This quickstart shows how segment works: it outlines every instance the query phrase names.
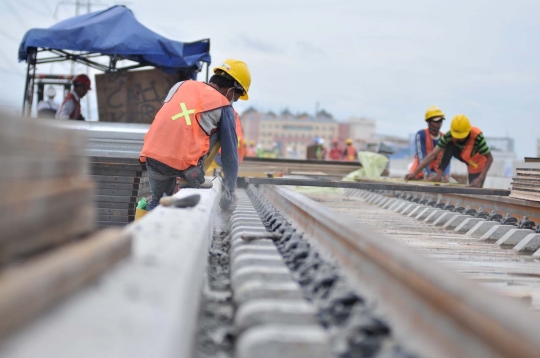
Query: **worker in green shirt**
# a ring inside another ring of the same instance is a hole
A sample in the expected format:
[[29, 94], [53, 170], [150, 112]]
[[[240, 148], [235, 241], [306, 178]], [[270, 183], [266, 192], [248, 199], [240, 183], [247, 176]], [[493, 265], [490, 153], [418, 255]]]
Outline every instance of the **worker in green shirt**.
[[473, 187], [483, 187], [484, 182], [487, 174], [493, 161], [493, 157], [482, 133], [480, 129], [472, 126], [467, 116], [460, 114], [454, 117], [451, 123], [450, 131], [443, 135], [434, 150], [426, 156], [414, 172], [410, 173], [405, 176], [405, 180], [412, 180], [426, 167], [435, 160], [440, 152], [444, 151], [436, 176], [430, 179], [430, 181], [440, 181], [444, 171], [449, 164], [452, 156], [467, 164], [469, 185]]

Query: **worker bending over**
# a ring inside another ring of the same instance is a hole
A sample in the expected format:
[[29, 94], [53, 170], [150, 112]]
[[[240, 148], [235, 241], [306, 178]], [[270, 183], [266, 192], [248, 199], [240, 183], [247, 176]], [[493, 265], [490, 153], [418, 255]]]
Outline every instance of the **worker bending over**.
[[346, 141], [346, 147], [343, 153], [343, 158], [347, 161], [354, 161], [358, 158], [356, 149], [353, 145], [353, 140], [349, 137]]
[[[410, 173], [413, 173], [428, 154], [432, 152], [435, 148], [444, 134], [440, 129], [445, 119], [444, 114], [438, 107], [432, 106], [426, 111], [425, 120], [427, 122], [428, 128], [418, 131], [415, 137], [415, 144], [416, 154], [412, 165], [410, 169]], [[425, 179], [437, 177], [437, 171], [442, 158], [443, 153], [441, 152], [437, 155], [436, 159], [419, 172], [415, 179]], [[448, 182], [450, 174], [450, 166], [449, 164], [443, 172], [442, 181]]]
[[451, 158], [454, 157], [468, 165], [468, 174], [469, 186], [476, 187], [482, 187], [486, 176], [493, 161], [493, 157], [482, 133], [480, 129], [472, 126], [468, 118], [464, 114], [459, 114], [454, 117], [451, 123], [450, 132], [447, 132], [439, 141], [436, 148], [423, 160], [415, 171], [406, 175], [404, 180], [412, 180], [426, 167], [435, 160], [440, 153], [444, 151], [436, 176], [430, 180], [435, 181], [440, 181], [443, 172], [450, 163]]
[[67, 119], [76, 120], [85, 120], [81, 113], [81, 108], [80, 101], [87, 93], [91, 88], [91, 82], [88, 76], [84, 74], [81, 74], [74, 77], [72, 81], [73, 89], [68, 93], [59, 109], [58, 110], [55, 117], [56, 119], [69, 120]]
[[157, 114], [145, 137], [140, 159], [147, 164], [150, 188], [152, 196], [147, 205], [147, 210], [151, 210], [157, 206], [162, 195], [172, 195], [176, 184], [176, 177], [183, 177], [191, 187], [199, 187], [204, 181], [204, 174], [220, 146], [222, 150], [221, 157], [225, 179], [220, 203], [221, 209], [230, 209], [237, 200], [234, 193], [238, 171], [238, 141], [235, 126], [235, 113], [231, 105], [239, 99], [247, 100], [249, 87], [251, 83], [251, 76], [246, 64], [238, 60], [229, 59], [214, 69], [214, 73], [208, 84], [191, 80], [180, 82], [172, 87]]

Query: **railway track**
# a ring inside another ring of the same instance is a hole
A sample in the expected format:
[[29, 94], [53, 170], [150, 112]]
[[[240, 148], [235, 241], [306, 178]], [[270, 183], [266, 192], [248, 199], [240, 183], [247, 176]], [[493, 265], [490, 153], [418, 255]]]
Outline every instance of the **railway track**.
[[[387, 201], [394, 210], [401, 206], [401, 211], [415, 203], [360, 191], [337, 195], [303, 195], [286, 188], [263, 185], [259, 191], [252, 186], [248, 187], [249, 201], [243, 193], [237, 211], [232, 215], [230, 245], [232, 298], [237, 316], [233, 319], [238, 334], [235, 357], [267, 357], [279, 355], [283, 357], [333, 356], [463, 357], [533, 357], [537, 355], [539, 342], [535, 333], [540, 326], [540, 319], [530, 315], [522, 301], [534, 298], [537, 264], [532, 257], [520, 261], [515, 254], [491, 244], [440, 228], [365, 202], [371, 200]], [[525, 284], [528, 290], [525, 295], [512, 288], [501, 289], [501, 285]], [[278, 239], [262, 238], [247, 242], [241, 236], [255, 238], [259, 235], [268, 235], [269, 230], [278, 235]], [[251, 326], [242, 326], [247, 311], [250, 315]], [[301, 336], [288, 335], [283, 332], [311, 332]], [[238, 266], [246, 277], [238, 282]], [[284, 303], [282, 307], [271, 307], [271, 301]], [[309, 303], [300, 310], [301, 296]], [[318, 347], [315, 351], [298, 347]], [[480, 285], [467, 278], [479, 280]], [[317, 323], [326, 329], [317, 329]]]

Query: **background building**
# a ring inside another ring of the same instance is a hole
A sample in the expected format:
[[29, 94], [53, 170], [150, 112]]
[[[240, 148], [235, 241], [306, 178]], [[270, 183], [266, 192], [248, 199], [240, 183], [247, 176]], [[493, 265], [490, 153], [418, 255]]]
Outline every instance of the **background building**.
[[340, 122], [334, 119], [332, 115], [324, 110], [318, 111], [316, 116], [305, 113], [294, 114], [286, 109], [278, 114], [271, 111], [267, 112], [260, 112], [253, 108], [248, 108], [241, 116], [242, 125], [245, 137], [248, 142], [252, 140], [266, 150], [271, 150], [277, 146], [280, 156], [302, 159], [306, 157], [306, 147], [314, 142], [315, 137], [324, 139], [325, 145], [329, 147], [333, 139], [337, 138], [344, 148], [346, 138], [352, 138], [358, 148], [366, 148], [374, 134], [376, 126], [374, 120], [365, 118], [351, 118], [346, 122]]

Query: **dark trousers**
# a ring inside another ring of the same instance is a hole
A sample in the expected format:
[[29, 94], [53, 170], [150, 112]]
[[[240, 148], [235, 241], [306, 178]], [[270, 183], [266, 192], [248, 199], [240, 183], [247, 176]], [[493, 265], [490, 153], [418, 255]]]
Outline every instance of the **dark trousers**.
[[158, 161], [151, 158], [146, 158], [146, 164], [149, 180], [149, 184], [152, 196], [150, 200], [147, 204], [147, 210], [151, 210], [158, 206], [160, 198], [165, 194], [167, 196], [172, 196], [176, 183], [176, 178], [182, 176], [183, 171], [178, 170]]
[[[441, 161], [439, 165], [439, 169], [443, 171], [447, 168], [450, 163], [450, 161], [453, 157], [464, 163], [467, 165], [469, 164], [461, 157], [462, 150], [452, 142], [449, 142], [445, 147]], [[469, 185], [473, 181], [480, 176], [480, 173], [473, 174], [469, 173], [468, 178]], [[481, 187], [483, 187], [483, 181]]]

